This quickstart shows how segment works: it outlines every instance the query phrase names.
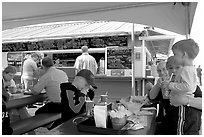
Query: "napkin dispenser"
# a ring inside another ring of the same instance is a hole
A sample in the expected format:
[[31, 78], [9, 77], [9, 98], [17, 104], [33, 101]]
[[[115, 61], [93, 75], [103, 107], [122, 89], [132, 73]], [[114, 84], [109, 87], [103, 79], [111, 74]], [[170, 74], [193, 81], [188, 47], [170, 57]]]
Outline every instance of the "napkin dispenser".
[[96, 127], [108, 128], [107, 127], [107, 118], [108, 116], [107, 105], [95, 105], [94, 108], [94, 118]]

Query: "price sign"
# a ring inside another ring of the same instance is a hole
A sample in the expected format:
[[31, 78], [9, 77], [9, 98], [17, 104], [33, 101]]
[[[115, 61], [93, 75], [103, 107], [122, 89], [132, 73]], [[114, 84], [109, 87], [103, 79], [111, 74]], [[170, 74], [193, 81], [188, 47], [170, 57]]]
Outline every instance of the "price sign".
[[111, 47], [107, 48], [107, 69], [131, 69], [132, 65], [131, 60], [131, 49], [126, 47]]

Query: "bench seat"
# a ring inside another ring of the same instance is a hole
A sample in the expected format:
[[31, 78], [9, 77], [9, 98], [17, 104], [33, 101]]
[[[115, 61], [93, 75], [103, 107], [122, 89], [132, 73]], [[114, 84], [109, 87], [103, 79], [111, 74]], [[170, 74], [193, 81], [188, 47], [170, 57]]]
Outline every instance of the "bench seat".
[[32, 117], [31, 117], [17, 121], [13, 123], [11, 123], [11, 127], [13, 128], [13, 135], [18, 135], [26, 133], [35, 129], [39, 127], [41, 127], [50, 123], [56, 120], [61, 118], [61, 113], [42, 113], [44, 114], [39, 114]]

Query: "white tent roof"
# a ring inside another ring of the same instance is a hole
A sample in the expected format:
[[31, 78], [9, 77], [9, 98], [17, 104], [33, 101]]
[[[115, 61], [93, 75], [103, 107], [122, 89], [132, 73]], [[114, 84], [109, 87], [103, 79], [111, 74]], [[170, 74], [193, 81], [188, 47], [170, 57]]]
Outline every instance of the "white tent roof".
[[[77, 21], [75, 22], [62, 22], [52, 23], [40, 24], [28, 26], [20, 27], [12, 29], [4, 30], [2, 34], [3, 43], [20, 42], [29, 41], [38, 41], [48, 39], [57, 39], [83, 37], [92, 37], [116, 35], [126, 35], [131, 33], [132, 29], [132, 23], [119, 22], [101, 21]], [[135, 24], [134, 23], [135, 29], [135, 33], [141, 33], [144, 29], [145, 25]]]
[[[12, 29], [4, 30], [2, 33], [2, 42], [5, 43], [25, 42], [29, 41], [32, 42], [45, 40], [52, 39], [68, 39], [73, 38], [94, 37], [108, 36], [115, 35], [130, 35], [130, 34], [132, 30], [132, 23], [119, 22], [103, 21], [79, 21], [77, 22], [60, 22], [52, 23], [40, 24], [28, 26], [20, 27]], [[164, 39], [166, 40], [152, 41], [147, 41], [146, 44], [147, 49], [149, 50], [153, 57], [154, 55], [158, 53], [166, 55], [168, 54], [171, 44], [172, 46], [171, 40], [173, 39]], [[146, 32], [148, 36], [155, 36], [168, 35], [168, 33], [165, 33], [157, 31], [153, 29], [144, 29], [149, 27], [145, 25], [135, 24], [134, 25], [134, 30], [135, 34], [139, 36], [143, 34], [144, 30], [148, 31]]]
[[29, 2], [27, 3], [3, 2], [2, 7], [2, 20], [3, 30], [17, 27], [27, 25], [60, 21], [67, 21], [90, 20], [98, 20], [115, 21], [128, 22], [147, 25], [156, 27], [164, 29], [184, 35], [190, 34], [190, 32], [197, 4], [196, 2], [187, 3], [163, 2], [79, 2], [75, 3], [73, 2], [45, 3], [40, 2], [36, 3]]

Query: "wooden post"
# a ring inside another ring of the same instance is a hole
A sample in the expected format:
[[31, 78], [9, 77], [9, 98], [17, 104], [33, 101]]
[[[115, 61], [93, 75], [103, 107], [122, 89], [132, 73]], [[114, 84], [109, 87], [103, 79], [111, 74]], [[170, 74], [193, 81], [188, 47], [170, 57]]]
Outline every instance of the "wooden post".
[[143, 96], [144, 94], [145, 81], [144, 76], [145, 78], [146, 63], [146, 57], [145, 44], [145, 40], [142, 40], [142, 53], [141, 51], [142, 59], [142, 73], [141, 86], [142, 86], [141, 90], [141, 94], [139, 94]]

